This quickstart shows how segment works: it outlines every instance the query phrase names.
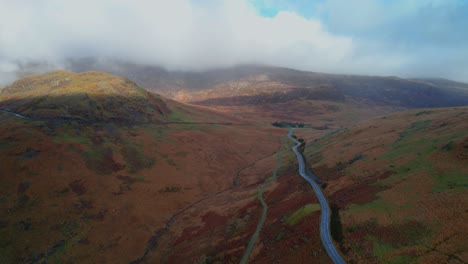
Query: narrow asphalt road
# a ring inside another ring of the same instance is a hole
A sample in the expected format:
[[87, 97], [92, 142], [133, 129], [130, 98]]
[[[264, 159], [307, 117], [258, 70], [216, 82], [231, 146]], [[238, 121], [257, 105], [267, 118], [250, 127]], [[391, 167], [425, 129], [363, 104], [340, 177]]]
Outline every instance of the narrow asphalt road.
[[8, 110], [0, 109], [0, 113], [1, 112], [17, 116], [18, 117], [24, 119], [31, 119], [27, 117], [22, 115]]
[[302, 156], [297, 149], [301, 143], [296, 139], [292, 135], [295, 129], [291, 127], [287, 136], [297, 144], [292, 148], [295, 154], [296, 154], [299, 166], [299, 173], [313, 188], [321, 207], [320, 235], [322, 243], [328, 254], [334, 263], [337, 264], [345, 263], [333, 244], [330, 231], [330, 209], [326, 199], [317, 183], [306, 175], [306, 168], [304, 160]]

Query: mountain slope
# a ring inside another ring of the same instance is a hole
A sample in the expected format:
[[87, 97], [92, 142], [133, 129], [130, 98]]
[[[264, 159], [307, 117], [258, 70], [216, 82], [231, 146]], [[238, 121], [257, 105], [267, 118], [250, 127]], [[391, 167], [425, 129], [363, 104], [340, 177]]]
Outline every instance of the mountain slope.
[[[148, 240], [180, 211], [219, 192], [233, 188], [238, 171], [249, 165], [251, 160], [257, 160], [275, 152], [279, 144], [275, 141], [281, 131], [272, 127], [228, 126], [222, 124], [239, 121], [225, 115], [205, 108], [181, 104], [152, 94], [121, 78], [100, 73], [75, 74], [66, 72], [56, 72], [20, 80], [2, 93], [1, 106], [37, 118], [26, 120], [6, 112], [0, 112], [0, 154], [2, 183], [0, 189], [0, 263], [15, 263], [71, 262], [76, 263], [127, 263], [141, 257], [147, 248]], [[258, 141], [269, 143], [254, 151], [252, 146]], [[93, 100], [98, 104], [109, 102], [96, 108], [88, 107]], [[66, 82], [55, 86], [57, 78]], [[87, 97], [74, 96], [78, 93], [87, 94]], [[119, 106], [114, 100], [128, 105]], [[183, 123], [169, 123], [165, 121], [178, 121]], [[73, 119], [61, 118], [65, 115]]]
[[163, 116], [170, 114], [170, 110], [164, 101], [156, 95], [149, 93], [129, 80], [99, 72], [87, 72], [78, 74], [64, 71], [58, 71], [47, 74], [33, 75], [22, 79], [3, 89], [0, 95], [0, 108], [7, 109], [28, 116], [39, 118], [58, 118], [73, 119], [81, 121], [107, 121], [114, 120], [139, 122], [163, 120]]
[[338, 91], [341, 96], [348, 96], [396, 106], [412, 108], [431, 107], [459, 106], [468, 104], [468, 92], [467, 85], [459, 83], [454, 87], [455, 82], [440, 79], [422, 80], [405, 79], [393, 77], [364, 76], [329, 74], [300, 71], [291, 69], [256, 65], [244, 65], [228, 68], [196, 72], [168, 71], [159, 67], [135, 65], [113, 61], [102, 62], [91, 59], [83, 60], [69, 61], [68, 67], [75, 71], [97, 70], [106, 71], [128, 77], [136, 82], [141, 86], [175, 100], [198, 102], [216, 98], [225, 98], [252, 95], [252, 90], [257, 90], [254, 95], [279, 91], [271, 88], [301, 88], [314, 89], [318, 87], [329, 87]]
[[466, 165], [468, 158], [468, 107], [461, 108], [421, 109], [399, 113], [364, 122], [348, 129], [336, 131], [316, 140], [309, 140], [305, 153], [314, 171], [326, 181], [328, 186], [324, 191], [331, 201], [340, 211], [342, 229], [341, 247], [350, 261], [375, 263], [392, 262], [445, 263], [451, 260], [456, 263], [466, 259], [468, 250], [459, 231], [464, 228], [467, 211], [468, 169]]

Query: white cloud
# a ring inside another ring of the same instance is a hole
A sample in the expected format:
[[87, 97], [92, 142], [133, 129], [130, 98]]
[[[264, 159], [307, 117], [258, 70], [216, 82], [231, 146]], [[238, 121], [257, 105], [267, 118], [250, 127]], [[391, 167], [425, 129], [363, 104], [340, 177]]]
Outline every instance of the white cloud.
[[[409, 76], [414, 73], [422, 75], [438, 75], [466, 80], [467, 64], [452, 53], [443, 53], [454, 57], [444, 60], [456, 62], [458, 71], [451, 71], [449, 66], [441, 71], [437, 69], [440, 57], [431, 56], [428, 51], [419, 48], [425, 42], [444, 38], [444, 20], [451, 15], [441, 15], [437, 20], [439, 28], [433, 26], [425, 31], [417, 23], [419, 17], [428, 24], [442, 0], [426, 0], [424, 7], [432, 7], [424, 9], [414, 0], [409, 1], [405, 9], [399, 4], [368, 0], [350, 1], [328, 0], [318, 6], [327, 17], [326, 24], [318, 19], [301, 17], [290, 8], [271, 18], [258, 16], [251, 0], [138, 0], [84, 0], [76, 1], [54, 0], [0, 0], [0, 72], [8, 72], [3, 65], [10, 65], [17, 62], [44, 61], [60, 64], [65, 58], [88, 57], [109, 57], [131, 62], [164, 66], [169, 69], [198, 70], [247, 63], [260, 63], [313, 71]], [[0, 75], [0, 83], [6, 83], [5, 78]], [[439, 49], [428, 49], [436, 53]], [[420, 42], [412, 40], [420, 37]], [[422, 11], [424, 16], [417, 16]]]
[[345, 59], [352, 51], [352, 42], [350, 38], [335, 36], [327, 32], [317, 20], [305, 19], [292, 12], [282, 12], [272, 19], [258, 16], [252, 6], [246, 2], [236, 0], [214, 1], [202, 5], [188, 0], [155, 1], [151, 0], [134, 1], [130, 0], [84, 0], [80, 1], [46, 0], [31, 1], [25, 0], [2, 1], [0, 11], [0, 61], [4, 62], [33, 60], [42, 61], [59, 61], [68, 57], [100, 56], [115, 57], [133, 62], [161, 65], [173, 69], [203, 69], [245, 63], [263, 63], [319, 70], [332, 70], [334, 65]]

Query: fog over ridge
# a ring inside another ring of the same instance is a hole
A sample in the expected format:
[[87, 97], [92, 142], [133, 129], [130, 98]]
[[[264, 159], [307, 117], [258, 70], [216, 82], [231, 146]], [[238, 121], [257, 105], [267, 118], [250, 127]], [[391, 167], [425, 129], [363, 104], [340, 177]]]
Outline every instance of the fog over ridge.
[[[367, 1], [358, 1], [352, 5], [344, 1], [327, 0], [315, 9], [327, 11], [326, 16], [307, 16], [292, 8], [280, 8], [283, 1], [222, 0], [216, 1], [173, 0], [169, 1], [91, 0], [76, 1], [44, 0], [34, 0], [0, 1], [0, 84], [9, 83], [17, 77], [10, 74], [31, 62], [48, 64], [46, 69], [63, 68], [69, 58], [107, 58], [139, 64], [162, 66], [169, 70], [197, 71], [243, 64], [259, 64], [286, 67], [302, 70], [333, 73], [383, 75], [443, 77], [468, 82], [468, 47], [455, 43], [466, 39], [453, 27], [454, 23], [464, 25], [468, 19], [461, 20], [458, 9], [463, 10], [467, 5], [457, 5], [458, 10], [447, 4], [433, 4], [438, 1], [420, 1], [430, 3], [410, 10], [403, 14], [395, 13], [395, 18], [384, 19], [388, 14], [382, 14], [383, 4], [364, 5]], [[281, 9], [272, 16], [261, 15], [258, 5], [267, 3]], [[425, 19], [426, 15], [434, 18], [434, 25], [414, 25], [415, 19]], [[421, 46], [416, 45], [419, 40], [413, 35], [422, 28], [430, 27], [421, 40]], [[422, 44], [431, 33], [435, 36], [430, 44]], [[380, 30], [389, 32], [383, 33], [367, 25], [376, 22]], [[446, 27], [455, 31], [444, 34], [437, 31]], [[437, 40], [438, 35], [450, 40], [453, 35], [453, 41]], [[370, 21], [358, 20], [360, 11], [363, 18]], [[391, 37], [386, 41], [380, 34]], [[443, 13], [435, 18], [433, 13]], [[380, 13], [384, 18], [378, 19]]]

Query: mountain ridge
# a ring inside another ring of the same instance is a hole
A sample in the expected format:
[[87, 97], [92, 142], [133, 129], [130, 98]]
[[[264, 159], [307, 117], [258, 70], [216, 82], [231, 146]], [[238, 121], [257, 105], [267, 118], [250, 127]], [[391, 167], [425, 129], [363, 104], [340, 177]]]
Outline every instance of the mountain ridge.
[[[373, 76], [342, 74], [334, 74], [304, 71], [280, 67], [261, 65], [242, 65], [219, 69], [196, 72], [180, 71], [168, 71], [161, 67], [137, 65], [128, 63], [113, 62], [109, 63], [90, 59], [69, 61], [67, 67], [75, 71], [92, 70], [100, 70], [124, 76], [134, 81], [139, 85], [166, 97], [184, 102], [199, 102], [210, 99], [223, 97], [223, 87], [236, 86], [244, 86], [252, 88], [263, 87], [259, 92], [270, 93], [264, 86], [279, 86], [294, 88], [313, 88], [321, 86], [333, 87], [345, 96], [367, 99], [410, 108], [460, 106], [468, 104], [468, 84], [452, 81], [443, 82], [438, 79], [408, 79], [392, 76]], [[195, 100], [184, 101], [184, 97], [192, 97], [199, 96]], [[241, 88], [238, 93], [233, 96], [240, 96], [244, 95]], [[206, 91], [204, 96], [199, 95]]]

